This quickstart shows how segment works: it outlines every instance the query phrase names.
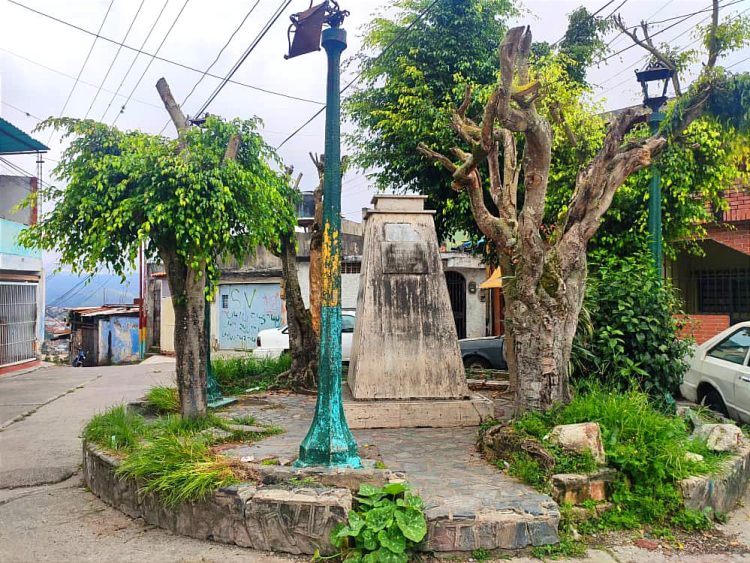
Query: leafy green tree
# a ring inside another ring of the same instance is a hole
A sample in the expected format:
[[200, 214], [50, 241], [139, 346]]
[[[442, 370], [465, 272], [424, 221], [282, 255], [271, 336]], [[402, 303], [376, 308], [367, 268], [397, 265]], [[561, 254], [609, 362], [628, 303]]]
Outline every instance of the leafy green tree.
[[38, 127], [61, 130], [70, 143], [53, 173], [66, 187], [47, 187], [41, 193], [45, 201], [54, 202], [55, 208], [22, 233], [22, 244], [61, 253], [61, 261], [79, 272], [94, 271], [103, 264], [121, 275], [133, 267], [141, 244], [148, 256], [158, 255], [164, 264], [175, 310], [175, 341], [177, 380], [182, 416], [192, 418], [206, 413], [206, 345], [204, 337], [204, 315], [207, 297], [213, 296], [219, 274], [217, 262], [223, 256], [245, 257], [261, 245], [276, 247], [279, 233], [293, 230], [294, 216], [287, 195], [288, 179], [273, 169], [278, 160], [257, 131], [257, 119], [225, 121], [211, 116], [199, 127], [189, 127], [162, 78], [160, 92], [178, 126], [179, 136], [174, 140], [137, 131], [122, 131], [94, 121], [65, 118], [47, 120]]
[[[551, 225], [545, 222], [550, 187], [556, 180], [553, 156], [556, 126], [574, 137], [577, 131], [564, 115], [555, 116], [554, 98], [550, 99], [543, 74], [530, 65], [531, 35], [529, 28], [517, 27], [508, 32], [499, 49], [500, 77], [478, 113], [473, 110], [470, 88], [453, 115], [451, 127], [463, 148], [452, 149], [453, 159], [421, 142], [418, 149], [428, 159], [452, 174], [451, 188], [467, 194], [476, 223], [487, 240], [497, 249], [505, 281], [503, 288], [506, 303], [507, 359], [516, 395], [516, 412], [547, 409], [557, 402], [570, 401], [568, 365], [586, 285], [588, 243], [597, 232], [615, 194], [630, 176], [647, 166], [706, 112], [739, 128], [747, 126], [749, 92], [746, 81], [716, 66], [725, 43], [715, 39], [724, 35], [725, 25], [718, 23], [719, 1], [714, 0], [713, 24], [706, 31], [707, 60], [698, 78], [668, 109], [662, 128], [653, 135], [639, 136], [632, 130], [645, 119], [643, 109], [630, 109], [611, 117], [599, 149], [579, 163], [572, 195]], [[485, 205], [486, 185], [481, 173], [485, 164], [488, 170], [489, 192], [497, 209], [497, 215]], [[522, 171], [523, 202], [519, 196], [519, 178]], [[520, 139], [523, 143], [523, 159], [518, 159]], [[727, 105], [724, 100], [745, 100], [739, 104]]]
[[453, 106], [461, 99], [464, 84], [492, 84], [497, 75], [496, 56], [497, 41], [507, 29], [506, 20], [517, 13], [512, 0], [440, 1], [419, 18], [433, 1], [429, 0], [393, 0], [387, 8], [398, 10], [394, 18], [376, 17], [365, 27], [364, 50], [356, 55], [354, 60], [362, 74], [359, 89], [345, 101], [344, 111], [358, 129], [347, 139], [355, 148], [354, 164], [371, 171], [378, 188], [416, 191], [428, 196], [428, 205], [438, 210], [436, 220], [439, 236], [472, 227], [467, 199], [450, 190], [450, 177], [442, 170], [427, 165], [416, 151], [416, 139], [445, 150], [455, 144], [449, 129]]

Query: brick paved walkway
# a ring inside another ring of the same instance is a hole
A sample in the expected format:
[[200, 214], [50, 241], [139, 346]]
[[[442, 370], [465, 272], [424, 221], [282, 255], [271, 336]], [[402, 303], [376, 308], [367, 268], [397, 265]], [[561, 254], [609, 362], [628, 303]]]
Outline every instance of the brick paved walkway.
[[[425, 499], [427, 519], [472, 520], [481, 515], [494, 521], [518, 517], [523, 519], [544, 517], [557, 518], [559, 509], [552, 499], [518, 482], [482, 459], [474, 447], [477, 431], [475, 427], [462, 428], [354, 430], [354, 434], [361, 450], [374, 446], [388, 468], [394, 471], [404, 471], [414, 490]], [[297, 457], [299, 444], [307, 432], [314, 408], [315, 397], [284, 394], [267, 394], [248, 399], [230, 408], [232, 414], [252, 415], [261, 423], [278, 425], [285, 428], [286, 432], [255, 444], [224, 451], [225, 454], [238, 457], [253, 456], [256, 462], [271, 456], [289, 460]]]

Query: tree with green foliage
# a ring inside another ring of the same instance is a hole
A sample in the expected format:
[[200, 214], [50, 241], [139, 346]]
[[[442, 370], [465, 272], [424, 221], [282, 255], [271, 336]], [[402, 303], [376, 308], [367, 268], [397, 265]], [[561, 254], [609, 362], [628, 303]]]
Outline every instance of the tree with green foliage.
[[428, 206], [437, 209], [436, 224], [440, 238], [457, 230], [473, 230], [467, 199], [449, 189], [450, 177], [442, 170], [427, 165], [415, 149], [415, 138], [446, 151], [454, 143], [449, 129], [457, 88], [465, 83], [490, 84], [496, 79], [496, 44], [507, 29], [506, 21], [518, 13], [512, 0], [476, 0], [439, 2], [425, 12], [432, 0], [393, 0], [389, 7], [399, 11], [394, 18], [376, 17], [365, 27], [364, 49], [354, 57], [361, 74], [359, 89], [344, 102], [345, 115], [358, 127], [346, 140], [355, 147], [353, 161], [360, 168], [375, 171], [372, 175], [378, 188], [416, 191], [428, 196]]
[[[428, 159], [452, 174], [452, 189], [468, 194], [473, 216], [484, 237], [497, 249], [505, 281], [507, 359], [516, 396], [517, 412], [548, 409], [555, 403], [570, 401], [568, 364], [585, 291], [588, 243], [596, 233], [619, 187], [634, 173], [645, 168], [706, 111], [721, 121], [746, 126], [750, 111], [747, 105], [726, 102], [749, 99], [748, 81], [715, 66], [727, 43], [716, 39], [725, 35], [728, 23], [718, 23], [719, 0], [714, 0], [714, 24], [705, 29], [704, 40], [709, 55], [698, 79], [668, 107], [667, 117], [658, 133], [641, 137], [632, 131], [645, 118], [643, 109], [630, 109], [612, 116], [601, 142], [590, 157], [585, 154], [577, 168], [572, 196], [559, 212], [553, 225], [544, 222], [550, 183], [555, 182], [557, 171], [552, 167], [554, 143], [560, 143], [558, 130], [572, 141], [579, 130], [570, 121], [583, 114], [580, 103], [561, 113], [549, 91], [545, 68], [530, 67], [531, 35], [529, 28], [519, 27], [509, 30], [499, 49], [500, 78], [483, 101], [481, 112], [474, 109], [471, 88], [467, 88], [463, 101], [453, 114], [451, 128], [465, 148], [452, 148], [453, 159], [422, 142], [418, 150]], [[486, 187], [481, 173], [484, 165], [488, 168], [489, 193], [497, 209], [496, 215], [485, 205]], [[523, 188], [523, 201], [519, 197], [519, 180]]]
[[42, 198], [56, 207], [23, 232], [20, 238], [23, 245], [61, 253], [61, 263], [70, 265], [74, 272], [91, 272], [103, 265], [122, 275], [133, 266], [142, 245], [147, 256], [159, 256], [165, 267], [175, 313], [175, 343], [177, 380], [182, 416], [190, 419], [206, 414], [206, 343], [204, 337], [204, 316], [207, 298], [212, 298], [219, 276], [218, 261], [227, 255], [242, 259], [261, 245], [276, 247], [279, 233], [293, 230], [295, 215], [287, 197], [288, 179], [273, 168], [278, 162], [275, 154], [257, 131], [258, 119], [225, 121], [211, 115], [200, 127], [191, 127], [173, 98], [163, 78], [156, 86], [178, 131], [177, 140], [135, 131], [124, 132], [95, 121], [66, 118], [48, 119], [38, 127], [59, 129], [70, 142], [53, 174], [67, 186], [41, 189]]

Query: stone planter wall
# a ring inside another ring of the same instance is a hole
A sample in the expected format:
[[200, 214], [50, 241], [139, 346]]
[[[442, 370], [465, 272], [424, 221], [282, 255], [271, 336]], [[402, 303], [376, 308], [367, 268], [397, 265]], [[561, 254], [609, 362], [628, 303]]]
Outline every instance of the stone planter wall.
[[750, 474], [750, 445], [744, 444], [736, 455], [727, 461], [722, 471], [710, 476], [693, 476], [679, 482], [680, 488], [687, 507], [696, 510], [702, 510], [709, 508], [718, 513], [725, 514], [735, 507], [744, 494]]
[[242, 484], [221, 489], [203, 501], [182, 503], [173, 507], [164, 507], [154, 495], [141, 493], [136, 480], [120, 478], [115, 472], [120, 461], [90, 444], [83, 443], [84, 479], [91, 491], [105, 502], [132, 517], [141, 517], [147, 522], [178, 534], [205, 540], [212, 540], [265, 551], [276, 551], [297, 554], [313, 554], [317, 548], [323, 553], [330, 552], [329, 536], [334, 526], [345, 521], [352, 504], [352, 495], [348, 488], [319, 488], [315, 487], [293, 488], [258, 487]]

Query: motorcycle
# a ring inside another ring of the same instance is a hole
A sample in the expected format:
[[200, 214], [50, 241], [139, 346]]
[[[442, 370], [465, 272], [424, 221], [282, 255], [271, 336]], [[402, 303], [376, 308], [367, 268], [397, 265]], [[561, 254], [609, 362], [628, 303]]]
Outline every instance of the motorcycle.
[[79, 350], [75, 358], [73, 358], [72, 362], [72, 366], [75, 367], [83, 367], [84, 362], [86, 358], [86, 354], [84, 350]]

